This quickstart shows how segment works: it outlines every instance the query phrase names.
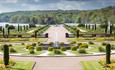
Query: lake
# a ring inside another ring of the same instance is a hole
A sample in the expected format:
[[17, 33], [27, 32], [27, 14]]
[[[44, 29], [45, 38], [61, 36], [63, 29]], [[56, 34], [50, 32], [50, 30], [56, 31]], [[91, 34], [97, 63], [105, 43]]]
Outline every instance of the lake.
[[20, 23], [12, 23], [4, 22], [0, 22], [0, 26], [4, 26], [3, 27], [7, 24], [11, 25], [18, 26], [18, 24], [21, 26], [25, 25], [29, 25], [30, 24]]

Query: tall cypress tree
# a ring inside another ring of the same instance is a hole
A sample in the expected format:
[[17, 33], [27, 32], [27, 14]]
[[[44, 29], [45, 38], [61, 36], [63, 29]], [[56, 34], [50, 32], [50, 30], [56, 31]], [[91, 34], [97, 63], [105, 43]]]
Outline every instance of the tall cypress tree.
[[4, 60], [4, 64], [5, 66], [9, 65], [9, 46], [5, 44], [3, 48], [4, 48], [4, 54], [3, 58]]
[[6, 33], [8, 33], [7, 37], [9, 37], [10, 33], [10, 28], [8, 26], [7, 30], [8, 32]]
[[95, 27], [95, 31], [97, 27], [95, 23], [94, 27], [95, 25], [94, 29]]
[[113, 35], [114, 37], [115, 40], [115, 31]]
[[20, 31], [20, 27], [18, 23], [18, 33]]
[[112, 28], [113, 26], [111, 24], [110, 29], [110, 34], [112, 34]]
[[79, 38], [79, 32], [81, 31], [77, 30], [77, 38]]
[[3, 33], [3, 37], [5, 37], [5, 29], [3, 27], [2, 31]]
[[34, 32], [35, 34], [35, 38], [37, 38], [37, 32], [39, 31], [35, 30]]
[[106, 64], [110, 64], [111, 63], [110, 59], [111, 55], [111, 46], [112, 45], [108, 44], [106, 46]]

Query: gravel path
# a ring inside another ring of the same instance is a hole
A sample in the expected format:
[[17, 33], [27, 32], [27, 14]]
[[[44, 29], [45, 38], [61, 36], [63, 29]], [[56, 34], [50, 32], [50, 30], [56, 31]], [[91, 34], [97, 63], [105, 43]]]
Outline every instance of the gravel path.
[[[14, 56], [12, 56], [10, 57], [14, 59], [14, 60], [29, 61], [36, 61], [36, 64], [33, 70], [83, 70], [83, 68], [80, 62], [81, 61], [96, 60], [97, 60], [103, 56], [90, 56], [76, 57], [20, 57], [16, 56], [18, 57]], [[115, 58], [115, 54], [113, 55], [111, 56]], [[0, 57], [2, 57], [1, 55]]]
[[68, 43], [68, 41], [65, 36], [65, 33], [69, 33], [70, 32], [66, 30], [63, 26], [64, 25], [59, 25], [57, 26], [52, 26], [44, 33], [48, 33], [49, 35], [48, 42], [47, 40], [48, 44], [50, 42], [61, 42]]

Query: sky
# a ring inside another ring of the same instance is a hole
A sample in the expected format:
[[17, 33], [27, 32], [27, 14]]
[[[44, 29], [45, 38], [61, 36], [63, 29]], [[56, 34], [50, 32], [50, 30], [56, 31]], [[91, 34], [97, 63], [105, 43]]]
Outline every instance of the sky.
[[21, 11], [36, 10], [59, 10], [57, 9], [64, 10], [86, 10], [97, 9], [109, 6], [115, 6], [115, 0], [0, 0], [0, 13], [6, 12]]

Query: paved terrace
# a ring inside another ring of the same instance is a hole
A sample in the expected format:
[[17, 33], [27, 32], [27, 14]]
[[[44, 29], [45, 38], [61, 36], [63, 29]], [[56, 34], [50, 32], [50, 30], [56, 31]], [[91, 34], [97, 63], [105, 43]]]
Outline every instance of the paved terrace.
[[64, 25], [60, 25], [56, 26], [52, 26], [44, 33], [48, 33], [49, 35], [49, 37], [47, 43], [52, 42], [61, 42], [68, 43], [68, 41], [65, 36], [65, 33], [69, 33], [70, 32], [66, 30], [63, 26]]

